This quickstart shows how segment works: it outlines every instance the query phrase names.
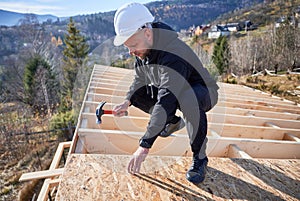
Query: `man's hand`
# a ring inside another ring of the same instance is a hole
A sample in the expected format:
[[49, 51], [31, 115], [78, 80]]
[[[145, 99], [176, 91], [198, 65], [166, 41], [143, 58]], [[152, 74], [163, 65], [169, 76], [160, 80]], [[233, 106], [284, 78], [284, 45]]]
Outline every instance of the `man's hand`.
[[128, 172], [132, 174], [139, 173], [142, 162], [144, 161], [149, 152], [149, 148], [139, 147], [133, 155], [133, 156], [128, 165]]
[[130, 101], [129, 100], [125, 100], [124, 102], [118, 105], [114, 106], [113, 111], [112, 109], [114, 116], [116, 116], [120, 117], [124, 116], [126, 111], [127, 111], [130, 104]]

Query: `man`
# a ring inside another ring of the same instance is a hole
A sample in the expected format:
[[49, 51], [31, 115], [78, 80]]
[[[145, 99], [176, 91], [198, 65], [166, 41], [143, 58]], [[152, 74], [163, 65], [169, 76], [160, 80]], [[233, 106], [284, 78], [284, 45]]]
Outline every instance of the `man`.
[[[192, 183], [199, 184], [204, 180], [208, 161], [205, 151], [206, 147], [207, 122], [206, 113], [209, 110], [216, 104], [218, 96], [218, 87], [193, 51], [183, 42], [178, 38], [176, 33], [168, 25], [158, 22], [154, 22], [154, 18], [150, 12], [144, 5], [137, 3], [128, 3], [119, 8], [115, 14], [114, 21], [116, 36], [114, 40], [114, 45], [118, 46], [124, 44], [128, 49], [131, 55], [136, 56], [135, 68], [136, 76], [127, 94], [125, 101], [120, 104], [115, 106], [113, 110], [115, 114], [122, 114], [132, 105], [152, 115], [151, 116], [145, 135], [139, 140], [139, 147], [134, 154], [128, 165], [128, 172], [134, 174], [139, 172], [141, 164], [145, 159], [149, 151], [157, 137], [167, 137], [172, 133], [180, 129], [186, 125], [189, 136], [191, 148], [193, 153], [193, 164], [186, 174], [186, 178]], [[177, 109], [181, 110], [185, 118], [185, 124], [182, 118], [175, 115]]]

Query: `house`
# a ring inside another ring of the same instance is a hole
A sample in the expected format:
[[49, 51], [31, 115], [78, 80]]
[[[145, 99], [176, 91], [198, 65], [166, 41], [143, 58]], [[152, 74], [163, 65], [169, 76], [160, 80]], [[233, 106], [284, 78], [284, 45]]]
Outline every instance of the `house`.
[[213, 26], [210, 32], [208, 32], [208, 38], [209, 38], [215, 39], [221, 36], [229, 36], [230, 34], [230, 32], [227, 26], [228, 25], [215, 25], [217, 26]]
[[286, 21], [286, 17], [281, 17], [276, 21], [275, 26], [277, 28], [278, 28]]
[[229, 31], [232, 32], [236, 32], [241, 30], [242, 29], [239, 23], [229, 23], [225, 24], [227, 25]]
[[300, 27], [299, 13], [295, 12], [293, 16], [286, 17], [284, 16], [279, 18], [275, 23], [275, 27], [278, 28], [282, 26], [285, 26], [287, 24], [291, 24], [289, 25], [296, 27], [294, 28]]

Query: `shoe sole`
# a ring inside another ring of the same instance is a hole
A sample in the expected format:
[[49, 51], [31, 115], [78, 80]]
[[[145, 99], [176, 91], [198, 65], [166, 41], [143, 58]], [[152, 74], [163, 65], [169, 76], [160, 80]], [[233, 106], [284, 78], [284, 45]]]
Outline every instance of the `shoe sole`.
[[173, 129], [168, 131], [165, 135], [160, 134], [159, 136], [162, 137], [168, 137], [169, 136], [173, 133], [185, 127], [185, 123], [183, 119], [181, 119], [180, 122], [179, 128], [173, 128]]

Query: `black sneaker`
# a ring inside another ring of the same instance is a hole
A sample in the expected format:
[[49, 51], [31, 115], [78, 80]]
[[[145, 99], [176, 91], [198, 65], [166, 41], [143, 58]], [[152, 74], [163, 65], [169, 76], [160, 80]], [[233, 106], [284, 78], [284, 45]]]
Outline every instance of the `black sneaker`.
[[173, 133], [181, 129], [185, 126], [185, 124], [184, 120], [180, 117], [179, 117], [180, 119], [176, 122], [178, 123], [172, 123], [166, 124], [166, 125], [163, 131], [162, 130], [159, 136], [162, 137], [167, 137], [171, 135]]
[[207, 168], [208, 158], [206, 157], [203, 159], [199, 159], [199, 157], [197, 156], [195, 157], [193, 157], [193, 163], [192, 165], [186, 174], [186, 179], [191, 182], [197, 185], [203, 182], [205, 178]]

